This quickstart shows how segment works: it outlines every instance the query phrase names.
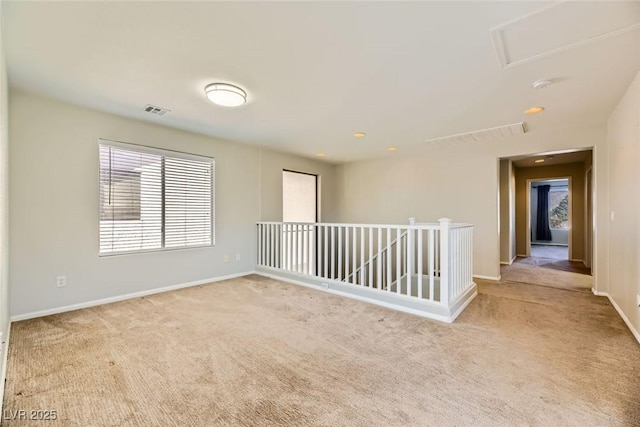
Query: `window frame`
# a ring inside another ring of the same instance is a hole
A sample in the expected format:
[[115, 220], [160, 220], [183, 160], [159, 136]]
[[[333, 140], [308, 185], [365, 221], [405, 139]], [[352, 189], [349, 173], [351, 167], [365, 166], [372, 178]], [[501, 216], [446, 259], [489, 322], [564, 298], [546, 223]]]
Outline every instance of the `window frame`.
[[[551, 223], [552, 211], [553, 209], [549, 203], [549, 208], [548, 219], [549, 223], [548, 225], [550, 229], [555, 230], [559, 230], [568, 231], [570, 227], [570, 208], [571, 207], [567, 206], [567, 226], [564, 228], [554, 227]], [[549, 199], [552, 192], [561, 192], [566, 193], [567, 202], [568, 206], [570, 202], [569, 191], [569, 186], [568, 183], [566, 187], [551, 187], [549, 193]]]
[[[97, 145], [98, 152], [97, 156], [98, 206], [97, 219], [98, 257], [108, 257], [159, 252], [165, 252], [196, 249], [211, 248], [216, 246], [216, 241], [215, 182], [216, 163], [214, 157], [198, 155], [171, 149], [159, 148], [138, 144], [118, 141], [102, 138], [98, 138]], [[165, 156], [189, 160], [204, 162], [210, 162], [212, 170], [211, 177], [211, 244], [205, 244], [176, 247], [165, 247], [165, 226], [164, 217], [165, 206], [164, 183], [164, 171], [162, 172], [161, 183], [163, 188], [162, 193], [162, 209], [161, 241], [163, 246], [159, 248], [128, 250], [124, 251], [104, 252], [100, 252], [100, 237], [101, 207], [100, 191], [101, 181], [100, 177], [101, 173], [100, 168], [100, 145], [155, 155], [163, 156], [163, 164]]]

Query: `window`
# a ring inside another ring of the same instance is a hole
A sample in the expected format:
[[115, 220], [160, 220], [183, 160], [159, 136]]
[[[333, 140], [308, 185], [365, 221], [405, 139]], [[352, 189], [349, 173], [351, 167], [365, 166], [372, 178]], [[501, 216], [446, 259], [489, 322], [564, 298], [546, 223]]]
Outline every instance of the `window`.
[[566, 187], [551, 187], [549, 194], [549, 224], [550, 228], [561, 229], [569, 229], [568, 188]]
[[119, 253], [214, 245], [214, 180], [215, 164], [214, 159], [205, 157], [101, 140], [99, 147], [100, 167], [100, 255]]

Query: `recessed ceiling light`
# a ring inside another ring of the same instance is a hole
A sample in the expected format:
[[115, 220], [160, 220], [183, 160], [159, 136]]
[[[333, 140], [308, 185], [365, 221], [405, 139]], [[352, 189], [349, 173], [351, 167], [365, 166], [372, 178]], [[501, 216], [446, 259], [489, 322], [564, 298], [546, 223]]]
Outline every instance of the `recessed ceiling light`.
[[208, 99], [214, 104], [227, 107], [236, 107], [245, 104], [247, 95], [244, 90], [234, 85], [223, 83], [215, 83], [205, 86], [205, 93]]
[[317, 157], [324, 157], [325, 155], [325, 153], [321, 152], [319, 152], [315, 154]]
[[387, 151], [392, 152], [394, 152], [398, 150], [398, 148], [396, 147], [389, 147], [388, 146]]
[[542, 163], [546, 160], [542, 159], [537, 159], [533, 161], [536, 163]]
[[352, 135], [356, 138], [361, 138], [365, 136], [366, 134], [363, 132], [357, 132]]
[[544, 111], [544, 107], [538, 106], [534, 107], [532, 107], [524, 111], [524, 114], [531, 115], [539, 113], [543, 111]]
[[549, 80], [538, 80], [532, 83], [532, 87], [535, 89], [542, 89], [546, 88], [551, 85], [551, 81]]

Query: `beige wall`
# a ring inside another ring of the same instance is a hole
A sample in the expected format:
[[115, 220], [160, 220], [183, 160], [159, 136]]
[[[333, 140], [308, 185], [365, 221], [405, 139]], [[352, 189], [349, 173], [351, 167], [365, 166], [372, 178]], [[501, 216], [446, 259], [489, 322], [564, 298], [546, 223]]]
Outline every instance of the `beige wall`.
[[260, 153], [260, 179], [259, 183], [261, 191], [260, 208], [260, 218], [264, 221], [283, 221], [282, 173], [284, 169], [318, 175], [320, 199], [319, 203], [320, 221], [325, 222], [333, 222], [336, 218], [336, 185], [335, 176], [336, 166], [322, 162], [262, 149]]
[[[474, 235], [474, 274], [483, 276], [499, 277], [500, 247], [498, 221], [499, 158], [505, 158], [571, 148], [606, 147], [606, 128], [603, 124], [594, 126], [566, 128], [547, 132], [533, 131], [524, 135], [490, 141], [471, 143], [432, 145], [426, 144], [414, 149], [389, 155], [379, 159], [351, 163], [338, 166], [338, 180], [339, 222], [407, 223], [407, 218], [414, 216], [421, 222], [430, 222], [442, 217], [449, 217], [458, 222], [469, 222], [475, 224]], [[596, 151], [596, 173], [599, 187], [606, 188], [607, 177], [606, 149]], [[601, 286], [605, 286], [606, 259], [603, 255], [599, 260], [602, 264], [600, 271], [603, 275], [597, 279]], [[606, 238], [606, 229], [602, 229], [597, 238]], [[599, 250], [606, 254], [606, 246], [600, 246]], [[598, 221], [604, 217], [599, 214]]]
[[[23, 92], [12, 91], [10, 101], [10, 254], [11, 314], [18, 315], [142, 291], [255, 270], [255, 231], [261, 208], [265, 219], [282, 219], [282, 168], [320, 173], [326, 185], [323, 192], [325, 205], [333, 206], [332, 176], [333, 166], [236, 143], [228, 142], [70, 105]], [[215, 157], [216, 161], [216, 247], [102, 257], [98, 257], [98, 137]], [[55, 278], [60, 275], [67, 275], [67, 287], [57, 288]], [[326, 208], [326, 216], [331, 217], [331, 210]], [[240, 254], [241, 260], [235, 261], [235, 254]]]
[[585, 217], [584, 186], [584, 162], [558, 165], [537, 167], [515, 168], [516, 186], [516, 255], [526, 255], [527, 235], [528, 231], [526, 206], [527, 202], [527, 180], [536, 179], [570, 177], [571, 181], [571, 251], [570, 258], [576, 260], [584, 260], [584, 221]]
[[[640, 332], [640, 310], [636, 303], [636, 295], [640, 295], [640, 119], [640, 72], [634, 80], [608, 121], [608, 144], [610, 163], [609, 188], [609, 197], [610, 211], [615, 215], [612, 219], [609, 215], [610, 229], [609, 245], [610, 267], [610, 277], [608, 293], [623, 312], [635, 329], [636, 333]], [[636, 336], [640, 341], [640, 335]]]

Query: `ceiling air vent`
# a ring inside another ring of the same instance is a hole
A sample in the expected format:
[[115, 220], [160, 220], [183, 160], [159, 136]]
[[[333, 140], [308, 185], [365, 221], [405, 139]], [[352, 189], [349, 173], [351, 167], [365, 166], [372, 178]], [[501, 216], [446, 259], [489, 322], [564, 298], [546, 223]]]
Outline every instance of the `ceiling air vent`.
[[511, 136], [524, 134], [526, 131], [524, 122], [520, 122], [514, 124], [479, 130], [458, 134], [435, 138], [426, 140], [425, 142], [436, 144], [447, 143], [459, 143], [485, 141]]
[[168, 112], [170, 112], [170, 110], [155, 106], [148, 104], [144, 109], [144, 111], [152, 114], [162, 116], [166, 114]]

